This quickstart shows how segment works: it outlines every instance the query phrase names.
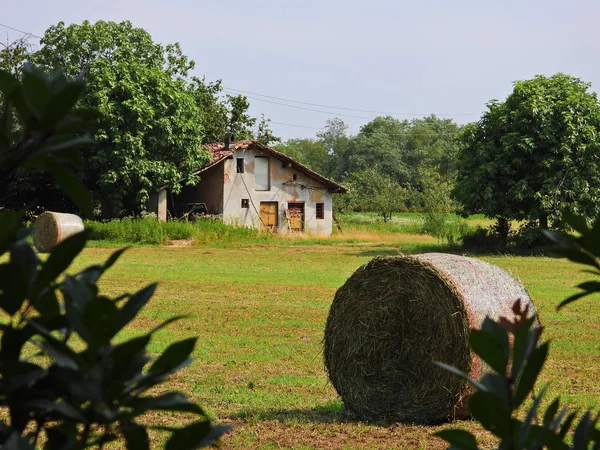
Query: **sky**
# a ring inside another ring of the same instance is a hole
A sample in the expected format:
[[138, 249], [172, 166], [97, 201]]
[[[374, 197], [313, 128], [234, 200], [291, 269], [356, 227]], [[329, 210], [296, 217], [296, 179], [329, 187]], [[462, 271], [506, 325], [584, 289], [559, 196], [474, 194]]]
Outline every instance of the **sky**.
[[490, 99], [504, 99], [511, 91], [513, 81], [562, 72], [590, 82], [594, 91], [600, 87], [600, 34], [597, 29], [600, 6], [598, 0], [411, 0], [371, 0], [367, 1], [341, 0], [170, 0], [1, 0], [0, 38], [11, 41], [22, 35], [6, 26], [41, 36], [48, 27], [63, 20], [66, 24], [100, 20], [127, 21], [150, 32], [154, 40], [166, 44], [179, 42], [184, 53], [197, 63], [193, 75], [221, 81], [230, 93], [247, 92], [253, 116], [270, 118], [273, 132], [284, 139], [312, 137], [333, 117], [342, 118], [352, 134], [376, 116], [391, 113], [399, 119], [412, 119], [432, 114], [453, 119], [460, 124], [478, 120]]

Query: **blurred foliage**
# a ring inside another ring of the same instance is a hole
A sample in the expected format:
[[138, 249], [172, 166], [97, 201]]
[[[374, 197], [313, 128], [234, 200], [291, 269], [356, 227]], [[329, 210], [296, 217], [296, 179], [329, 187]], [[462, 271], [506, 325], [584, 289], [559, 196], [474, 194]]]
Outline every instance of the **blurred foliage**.
[[[172, 344], [154, 359], [146, 351], [154, 333], [182, 317], [172, 317], [145, 334], [127, 340], [119, 333], [133, 320], [152, 297], [157, 285], [152, 284], [132, 294], [125, 294], [112, 298], [101, 294], [97, 285], [104, 272], [114, 265], [125, 249], [115, 251], [104, 264], [95, 264], [76, 273], [66, 273], [72, 262], [85, 247], [89, 232], [75, 234], [57, 245], [45, 260], [41, 259], [27, 240], [29, 232], [20, 226], [24, 211], [0, 209], [0, 307], [3, 311], [0, 327], [0, 404], [6, 412], [0, 422], [0, 447], [8, 449], [32, 449], [42, 445], [47, 449], [81, 449], [91, 447], [103, 448], [106, 443], [116, 441], [128, 449], [149, 449], [148, 428], [155, 428], [167, 434], [166, 449], [196, 448], [210, 444], [224, 432], [225, 428], [212, 426], [203, 410], [181, 393], [159, 389], [170, 376], [188, 364], [197, 338], [189, 338]], [[33, 66], [25, 66], [21, 81], [7, 71], [0, 70], [0, 90], [2, 97], [2, 109], [0, 113], [0, 179], [4, 190], [7, 177], [21, 166], [48, 168], [56, 182], [80, 209], [90, 214], [92, 209], [90, 197], [72, 171], [83, 163], [78, 148], [93, 142], [82, 133], [96, 116], [92, 109], [74, 108], [85, 88], [83, 80], [69, 81], [61, 74], [48, 78]], [[142, 418], [149, 411], [187, 414], [191, 421], [184, 427], [146, 426]]]

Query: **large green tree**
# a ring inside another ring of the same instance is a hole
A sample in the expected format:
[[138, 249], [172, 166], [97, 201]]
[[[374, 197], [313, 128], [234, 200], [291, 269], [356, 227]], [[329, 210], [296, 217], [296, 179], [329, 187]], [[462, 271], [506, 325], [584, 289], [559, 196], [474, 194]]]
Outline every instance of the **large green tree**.
[[176, 192], [181, 186], [181, 180], [196, 181], [186, 175], [206, 161], [208, 156], [200, 150], [203, 136], [202, 111], [188, 88], [187, 75], [195, 64], [183, 55], [178, 44], [164, 46], [153, 41], [149, 33], [127, 21], [119, 23], [99, 21], [93, 24], [86, 21], [79, 25], [65, 26], [62, 22], [47, 29], [41, 41], [42, 47], [31, 59], [48, 72], [62, 71], [69, 77], [84, 77], [87, 87], [82, 102], [85, 106], [96, 108], [102, 115], [103, 121], [93, 133], [99, 145], [85, 154], [85, 166], [84, 181], [90, 188], [103, 217], [112, 217], [142, 210], [151, 190], [169, 184]]
[[589, 218], [600, 214], [600, 106], [596, 94], [589, 91], [590, 85], [576, 78], [560, 73], [551, 77], [537, 76], [530, 80], [515, 82], [513, 91], [504, 102], [492, 101], [479, 122], [468, 125], [462, 133], [462, 148], [458, 160], [458, 172], [455, 195], [469, 213], [482, 213], [489, 217], [531, 221], [544, 228], [551, 224], [559, 228], [562, 221], [560, 211], [566, 207]]

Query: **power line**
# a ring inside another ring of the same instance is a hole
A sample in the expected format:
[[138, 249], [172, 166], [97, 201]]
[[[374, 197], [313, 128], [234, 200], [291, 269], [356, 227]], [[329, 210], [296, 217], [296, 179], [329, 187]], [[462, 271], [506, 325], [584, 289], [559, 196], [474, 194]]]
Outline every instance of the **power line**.
[[[416, 133], [408, 131], [402, 133], [380, 133], [388, 137], [398, 137], [407, 135], [414, 136], [431, 136], [435, 137], [442, 136], [456, 136], [456, 133], [439, 133], [432, 131], [429, 133]], [[326, 127], [315, 127], [288, 123], [280, 122], [269, 120], [269, 123], [286, 126], [301, 128], [317, 130], [321, 131], [326, 129]], [[371, 136], [375, 135], [380, 134], [379, 132], [360, 132], [356, 135], [367, 136]]]
[[7, 25], [0, 23], [0, 26], [5, 28], [24, 34], [22, 35], [27, 35], [32, 36], [39, 39], [42, 39], [42, 37], [34, 34], [33, 33], [24, 31]]
[[246, 95], [246, 97], [255, 100], [269, 103], [288, 107], [298, 109], [327, 114], [331, 116], [339, 116], [371, 120], [373, 119], [373, 117], [359, 116], [342, 113], [339, 113], [330, 111], [326, 111], [294, 105], [264, 99], [256, 97], [250, 95]]
[[[430, 114], [399, 112], [389, 112], [359, 109], [343, 107], [312, 103], [289, 99], [262, 94], [225, 87], [222, 88], [227, 91], [233, 91], [237, 93], [249, 94], [250, 95], [262, 97], [270, 99], [311, 106], [333, 109], [376, 114], [391, 115], [422, 116], [426, 116]], [[447, 114], [435, 114], [441, 116], [467, 116], [478, 115], [481, 113], [451, 113]]]

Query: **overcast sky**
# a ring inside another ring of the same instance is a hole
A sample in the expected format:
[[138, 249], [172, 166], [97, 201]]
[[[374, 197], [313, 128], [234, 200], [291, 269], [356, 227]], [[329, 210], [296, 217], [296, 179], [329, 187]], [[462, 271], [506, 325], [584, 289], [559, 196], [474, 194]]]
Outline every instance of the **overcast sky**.
[[[593, 91], [600, 87], [600, 35], [597, 24], [600, 13], [600, 3], [596, 0], [414, 0], [410, 1], [394, 0], [257, 0], [170, 0], [0, 0], [2, 7], [1, 24], [40, 35], [51, 25], [58, 22], [79, 23], [85, 20], [126, 20], [149, 31], [155, 40], [165, 44], [179, 41], [185, 54], [196, 61], [195, 75], [204, 75], [210, 80], [222, 79], [227, 88], [249, 92], [252, 115], [264, 113], [271, 120], [274, 133], [284, 138], [312, 137], [328, 118], [340, 116], [353, 132], [378, 114], [353, 110], [399, 113], [398, 118], [410, 118], [433, 113], [462, 123], [477, 120], [489, 99], [503, 99], [510, 92], [513, 80], [564, 72], [592, 83]], [[315, 104], [342, 107], [349, 110], [327, 108], [261, 97], [269, 101], [329, 112], [308, 111], [258, 100], [256, 94]], [[17, 38], [20, 34], [0, 26], [2, 40]]]

